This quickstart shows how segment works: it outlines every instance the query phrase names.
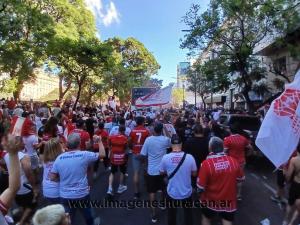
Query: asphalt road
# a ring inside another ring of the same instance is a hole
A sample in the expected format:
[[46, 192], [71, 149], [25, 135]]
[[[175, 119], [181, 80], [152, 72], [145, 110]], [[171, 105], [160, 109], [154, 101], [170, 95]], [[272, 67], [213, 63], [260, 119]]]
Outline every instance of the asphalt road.
[[[271, 225], [281, 225], [284, 213], [284, 207], [275, 203], [270, 200], [270, 196], [276, 192], [276, 183], [274, 169], [270, 163], [266, 160], [257, 160], [257, 159], [247, 164], [246, 169], [246, 180], [244, 183], [242, 192], [243, 198], [242, 202], [239, 202], [234, 224], [239, 225], [261, 225], [263, 220], [269, 220]], [[150, 217], [150, 210], [145, 208], [133, 209], [134, 210], [110, 208], [102, 209], [97, 208], [93, 210], [94, 217], [100, 218], [100, 225], [144, 225], [151, 224]], [[101, 165], [98, 172], [98, 177], [94, 182], [91, 191], [91, 199], [96, 200], [101, 200], [105, 198], [108, 184], [108, 178], [109, 172], [104, 171], [103, 165]], [[127, 180], [128, 190], [121, 195], [115, 195], [115, 200], [132, 200], [133, 195], [132, 174], [131, 166], [129, 166], [128, 171], [129, 175]], [[159, 220], [157, 224], [160, 225], [167, 224], [166, 211], [158, 209], [158, 216]], [[194, 224], [201, 225], [201, 209], [194, 209]], [[84, 225], [81, 215], [78, 214], [78, 218], [74, 225]], [[142, 199], [149, 199], [145, 191], [145, 187], [142, 183], [141, 187], [143, 188]], [[178, 220], [178, 225], [182, 224], [182, 220], [179, 213]], [[217, 218], [214, 224], [218, 225], [221, 223]]]

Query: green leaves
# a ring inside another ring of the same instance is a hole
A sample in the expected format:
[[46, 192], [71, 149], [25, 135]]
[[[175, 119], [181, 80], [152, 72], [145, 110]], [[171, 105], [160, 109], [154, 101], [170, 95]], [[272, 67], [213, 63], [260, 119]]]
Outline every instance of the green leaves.
[[116, 90], [115, 94], [119, 97], [122, 102], [129, 100], [131, 92], [131, 88], [138, 86], [140, 86], [149, 80], [152, 75], [157, 74], [158, 70], [160, 67], [152, 53], [149, 52], [143, 44], [134, 38], [133, 37], [124, 40], [120, 38], [115, 38], [109, 39], [103, 43], [105, 43], [113, 48], [113, 53], [112, 55], [115, 60], [115, 64], [110, 66], [109, 73], [104, 73], [104, 78], [111, 88]]
[[49, 41], [54, 36], [53, 22], [49, 15], [36, 7], [37, 1], [15, 0], [2, 0], [2, 10], [0, 10], [0, 71], [6, 73], [15, 81], [11, 85], [15, 84], [14, 90], [22, 87], [22, 84], [26, 81], [34, 78], [33, 70], [42, 63], [46, 56], [45, 49]]
[[[193, 5], [183, 20], [190, 30], [181, 43], [181, 47], [188, 49], [191, 55], [199, 54], [199, 51], [204, 52], [204, 56], [209, 54], [208, 59], [204, 57], [200, 60], [205, 61], [203, 68], [203, 72], [209, 79], [213, 79], [216, 86], [215, 91], [222, 91], [227, 89], [231, 85], [236, 85], [241, 88], [244, 95], [248, 95], [248, 92], [255, 87], [260, 93], [268, 88], [265, 88], [252, 85], [264, 78], [266, 72], [261, 69], [259, 64], [254, 55], [254, 51], [261, 43], [266, 38], [275, 35], [280, 37], [284, 37], [299, 26], [299, 14], [297, 1], [287, 0], [213, 0], [207, 10], [201, 14], [199, 12], [200, 5]], [[245, 96], [246, 101], [251, 98]], [[253, 103], [247, 102], [251, 105]]]
[[100, 91], [108, 93], [110, 89], [115, 89], [120, 98], [124, 99], [129, 97], [131, 87], [141, 85], [149, 79], [151, 75], [156, 74], [160, 67], [153, 55], [146, 48], [142, 43], [132, 37], [125, 40], [115, 38], [102, 42], [97, 37], [95, 20], [90, 10], [86, 8], [84, 0], [2, 0], [0, 4], [0, 73], [7, 73], [8, 79], [2, 81], [0, 88], [14, 91], [17, 98], [25, 81], [35, 80], [34, 68], [42, 67], [58, 75], [60, 79], [59, 93], [61, 99], [71, 87], [76, 87], [77, 102], [82, 92], [86, 95], [89, 100]]

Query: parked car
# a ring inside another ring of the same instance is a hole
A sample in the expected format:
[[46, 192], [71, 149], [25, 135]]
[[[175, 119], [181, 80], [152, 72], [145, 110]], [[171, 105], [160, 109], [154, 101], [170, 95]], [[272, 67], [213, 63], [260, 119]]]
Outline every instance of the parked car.
[[259, 150], [255, 144], [255, 142], [258, 132], [260, 128], [261, 124], [260, 118], [256, 116], [240, 114], [222, 114], [220, 117], [218, 122], [222, 129], [223, 129], [227, 132], [230, 132], [230, 126], [234, 124], [238, 123], [242, 133], [241, 134], [246, 137], [250, 139], [255, 151], [254, 154], [261, 156], [262, 156], [262, 154]]

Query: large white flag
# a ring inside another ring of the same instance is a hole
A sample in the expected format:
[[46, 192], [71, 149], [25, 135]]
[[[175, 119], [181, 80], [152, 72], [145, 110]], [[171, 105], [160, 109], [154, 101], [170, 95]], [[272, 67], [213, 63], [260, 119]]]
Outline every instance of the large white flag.
[[169, 103], [170, 103], [171, 99], [172, 90], [172, 86], [168, 86], [151, 94], [141, 97], [136, 100], [135, 105], [137, 107], [141, 107], [158, 106], [165, 105]]
[[291, 83], [286, 85], [285, 90], [278, 98], [273, 101], [269, 110], [267, 113], [265, 118], [260, 129], [255, 143], [258, 147], [270, 160], [277, 168], [288, 161], [290, 157], [296, 148], [298, 144], [300, 136], [300, 69], [296, 75], [294, 81]]

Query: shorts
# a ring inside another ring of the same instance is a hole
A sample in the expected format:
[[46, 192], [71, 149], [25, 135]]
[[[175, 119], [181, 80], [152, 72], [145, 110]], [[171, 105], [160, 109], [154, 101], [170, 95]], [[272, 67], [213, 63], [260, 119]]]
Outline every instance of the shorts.
[[125, 174], [127, 172], [127, 168], [126, 164], [120, 165], [113, 165], [112, 163], [111, 168], [111, 173], [114, 174], [118, 172], [119, 171], [123, 174]]
[[300, 199], [300, 183], [298, 183], [294, 181], [292, 181], [289, 191], [289, 194], [288, 203], [290, 206], [294, 205], [297, 199]]
[[38, 169], [39, 163], [39, 157], [36, 155], [32, 155], [34, 156], [30, 156], [31, 164], [31, 169], [34, 170]]
[[137, 154], [133, 154], [132, 157], [132, 162], [133, 170], [134, 172], [139, 171], [141, 170], [142, 166], [142, 161], [140, 157], [141, 156]]
[[203, 214], [206, 218], [211, 219], [217, 216], [218, 215], [224, 220], [231, 222], [235, 221], [234, 220], [235, 211], [231, 212], [222, 211], [218, 212], [220, 211], [215, 211], [211, 209], [207, 208], [203, 208], [201, 209]]
[[61, 203], [61, 199], [59, 197], [57, 198], [52, 198], [44, 197], [44, 201], [46, 206], [56, 204], [60, 204]]
[[285, 178], [283, 172], [283, 170], [277, 170], [277, 184], [279, 188], [284, 188], [285, 186]]
[[146, 178], [147, 190], [148, 193], [155, 193], [160, 190], [162, 191], [165, 190], [165, 186], [166, 186], [164, 181], [164, 177], [161, 175], [151, 175], [147, 174]]
[[32, 209], [36, 207], [38, 203], [34, 202], [34, 196], [32, 191], [30, 192], [26, 194], [20, 195], [16, 195], [15, 200], [17, 205], [24, 208], [30, 208]]

